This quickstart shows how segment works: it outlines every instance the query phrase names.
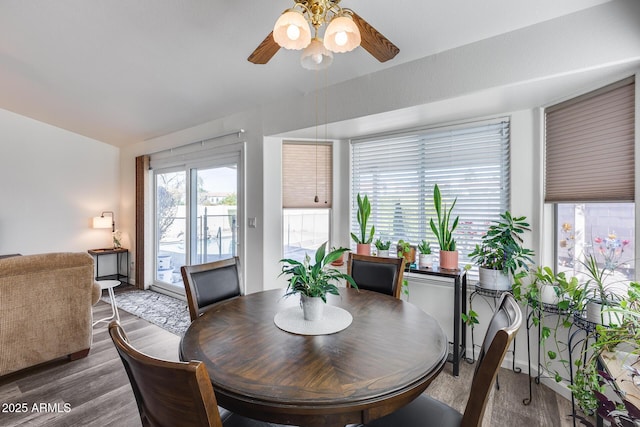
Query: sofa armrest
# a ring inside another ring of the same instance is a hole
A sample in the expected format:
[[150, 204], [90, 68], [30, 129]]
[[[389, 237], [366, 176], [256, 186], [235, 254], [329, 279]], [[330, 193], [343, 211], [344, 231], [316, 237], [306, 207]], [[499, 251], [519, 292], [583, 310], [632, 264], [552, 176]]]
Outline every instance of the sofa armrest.
[[92, 305], [95, 305], [100, 299], [102, 294], [102, 290], [100, 285], [94, 281], [92, 287]]

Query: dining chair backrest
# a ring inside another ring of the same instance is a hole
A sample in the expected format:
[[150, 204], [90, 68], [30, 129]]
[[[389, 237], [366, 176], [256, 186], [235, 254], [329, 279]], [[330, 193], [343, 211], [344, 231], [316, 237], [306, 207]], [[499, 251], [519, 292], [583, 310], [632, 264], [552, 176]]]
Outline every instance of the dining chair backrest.
[[239, 268], [239, 261], [238, 257], [226, 259], [203, 264], [195, 265], [182, 266], [181, 271], [185, 287], [191, 321], [195, 320], [213, 304], [231, 298], [236, 297], [241, 295]]
[[349, 253], [347, 269], [347, 273], [352, 277], [360, 289], [370, 290], [400, 298], [405, 262], [404, 258], [396, 258], [369, 256]]
[[211, 381], [204, 364], [198, 361], [184, 362], [165, 361], [141, 353], [132, 346], [120, 324], [115, 320], [109, 324], [109, 333], [121, 359], [131, 384], [143, 426], [202, 426], [223, 427]]
[[488, 400], [492, 385], [509, 347], [522, 323], [522, 313], [514, 297], [509, 293], [504, 292], [499, 302], [498, 307], [490, 321], [481, 347], [472, 381], [469, 397], [462, 419], [462, 426], [481, 426], [486, 404]]

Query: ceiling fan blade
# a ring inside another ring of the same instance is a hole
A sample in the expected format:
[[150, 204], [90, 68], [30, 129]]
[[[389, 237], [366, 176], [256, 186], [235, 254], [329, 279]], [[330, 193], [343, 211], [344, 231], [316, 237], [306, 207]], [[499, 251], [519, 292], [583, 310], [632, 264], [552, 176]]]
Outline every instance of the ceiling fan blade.
[[353, 11], [351, 11], [354, 20], [361, 34], [361, 46], [374, 57], [381, 62], [385, 62], [395, 57], [399, 53], [400, 49], [396, 46], [368, 23]]
[[275, 41], [273, 37], [273, 30], [260, 44], [248, 58], [248, 62], [249, 61], [255, 64], [265, 64], [276, 54], [280, 47]]

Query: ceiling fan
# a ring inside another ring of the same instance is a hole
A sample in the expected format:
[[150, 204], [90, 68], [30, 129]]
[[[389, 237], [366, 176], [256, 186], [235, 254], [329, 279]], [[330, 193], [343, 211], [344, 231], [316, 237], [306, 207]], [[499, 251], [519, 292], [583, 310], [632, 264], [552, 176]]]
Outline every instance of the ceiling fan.
[[[294, 0], [294, 6], [284, 11], [276, 22], [274, 29], [262, 42], [249, 57], [248, 61], [257, 64], [266, 64], [277, 52], [282, 47], [295, 50], [304, 49], [301, 60], [303, 67], [310, 69], [321, 69], [329, 66], [333, 57], [332, 52], [340, 53], [351, 51], [360, 45], [380, 62], [385, 62], [395, 57], [400, 49], [353, 11], [339, 6], [340, 0]], [[325, 25], [324, 40], [319, 37], [319, 30]], [[311, 34], [311, 26], [314, 30], [313, 38]]]

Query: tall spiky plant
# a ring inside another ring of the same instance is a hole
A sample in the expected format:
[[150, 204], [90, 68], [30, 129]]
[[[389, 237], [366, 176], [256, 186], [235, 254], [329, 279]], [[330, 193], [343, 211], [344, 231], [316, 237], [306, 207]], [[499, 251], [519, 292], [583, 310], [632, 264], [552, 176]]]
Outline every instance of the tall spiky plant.
[[355, 235], [357, 234], [351, 233], [352, 239], [358, 244], [370, 244], [373, 239], [375, 231], [375, 226], [372, 226], [367, 237], [367, 224], [369, 217], [371, 213], [371, 206], [367, 194], [362, 198], [358, 192], [357, 196], [358, 210], [357, 215], [357, 219], [360, 229], [360, 236]]
[[449, 226], [450, 221], [450, 217], [457, 200], [457, 197], [451, 205], [451, 206], [447, 212], [446, 205], [442, 205], [442, 199], [440, 190], [437, 184], [434, 186], [433, 201], [437, 216], [437, 226], [433, 219], [430, 219], [430, 225], [431, 229], [438, 241], [441, 251], [456, 251], [456, 243], [452, 234], [457, 227], [459, 219], [457, 215], [451, 226]]

